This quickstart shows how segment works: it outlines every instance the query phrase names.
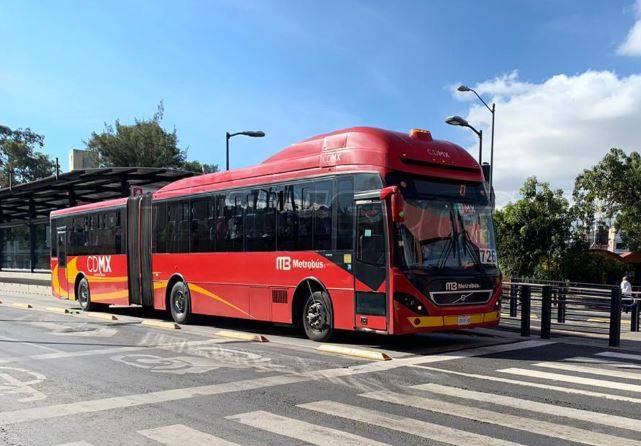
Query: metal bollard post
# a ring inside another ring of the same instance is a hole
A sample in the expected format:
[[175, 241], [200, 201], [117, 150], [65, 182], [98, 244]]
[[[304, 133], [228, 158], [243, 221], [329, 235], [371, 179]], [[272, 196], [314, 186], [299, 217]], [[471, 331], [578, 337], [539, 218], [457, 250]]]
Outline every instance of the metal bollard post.
[[518, 290], [517, 286], [513, 282], [510, 286], [510, 294], [509, 311], [510, 317], [516, 317], [517, 315], [517, 308], [518, 304], [517, 300], [518, 294]]
[[552, 291], [551, 286], [547, 285], [542, 287], [542, 298], [541, 321], [541, 338], [545, 339], [549, 339], [551, 334], [552, 303]]
[[559, 288], [558, 292], [557, 305], [557, 323], [565, 323], [566, 305], [566, 293], [565, 288]]
[[531, 302], [531, 289], [530, 285], [521, 285], [521, 336], [529, 337], [531, 332], [530, 316]]
[[634, 302], [631, 307], [631, 331], [634, 332], [639, 332], [639, 319], [640, 315], [639, 312], [640, 308], [639, 301], [635, 299]]
[[620, 345], [621, 317], [621, 291], [619, 287], [613, 287], [611, 293], [610, 316], [609, 339], [609, 346], [616, 347]]

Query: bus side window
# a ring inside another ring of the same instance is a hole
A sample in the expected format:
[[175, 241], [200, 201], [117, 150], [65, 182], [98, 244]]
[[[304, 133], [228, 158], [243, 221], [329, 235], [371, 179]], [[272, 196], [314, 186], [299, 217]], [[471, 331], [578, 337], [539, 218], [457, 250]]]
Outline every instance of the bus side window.
[[337, 250], [352, 250], [353, 246], [353, 237], [354, 189], [353, 178], [351, 177], [339, 177], [337, 184], [337, 222], [336, 226], [337, 234]]
[[313, 211], [311, 200], [311, 195], [313, 191], [313, 183], [303, 183], [305, 184], [295, 186], [295, 188], [299, 189], [299, 199], [300, 203], [299, 212], [299, 222], [298, 241], [297, 250], [309, 250], [313, 249]]
[[358, 209], [357, 228], [357, 250], [356, 255], [357, 259], [363, 262], [375, 265], [384, 265], [386, 252], [382, 206], [380, 202], [359, 205]]
[[314, 211], [314, 221], [313, 225], [314, 241], [314, 250], [330, 250], [332, 247], [332, 211], [331, 207], [332, 195], [332, 181], [320, 181], [315, 183], [314, 191], [311, 197], [311, 206]]
[[166, 252], [166, 230], [168, 218], [166, 204], [165, 202], [156, 202], [152, 204], [153, 214], [153, 240], [152, 251], [155, 253], [162, 253]]
[[190, 234], [190, 252], [206, 252], [211, 251], [209, 240], [209, 217], [210, 197], [202, 197], [191, 200], [191, 211]]
[[354, 175], [354, 188], [356, 192], [361, 192], [375, 190], [382, 188], [382, 181], [380, 175], [377, 173], [362, 173]]
[[214, 196], [215, 204], [214, 232], [215, 246], [215, 250], [218, 252], [223, 252], [227, 250], [226, 247], [227, 220], [226, 217], [227, 213], [226, 206], [226, 197], [224, 193], [219, 193]]
[[224, 251], [243, 251], [244, 231], [244, 216], [246, 205], [246, 196], [247, 192], [232, 192], [227, 195], [225, 203], [225, 222], [226, 226], [225, 247]]
[[277, 250], [284, 251], [295, 250], [297, 245], [298, 225], [298, 209], [295, 200], [293, 185], [286, 185], [278, 194], [278, 207], [277, 211], [278, 215], [277, 222]]

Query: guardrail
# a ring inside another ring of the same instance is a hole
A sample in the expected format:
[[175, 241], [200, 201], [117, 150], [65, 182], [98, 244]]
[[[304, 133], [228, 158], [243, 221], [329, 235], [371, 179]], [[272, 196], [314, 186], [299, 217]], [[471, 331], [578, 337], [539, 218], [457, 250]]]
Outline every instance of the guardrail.
[[512, 281], [503, 283], [503, 299], [509, 301], [509, 318], [517, 318], [520, 309], [520, 331], [522, 336], [531, 336], [532, 318], [540, 318], [540, 338], [549, 339], [553, 331], [592, 333], [603, 335], [607, 334], [610, 346], [619, 346], [622, 328], [627, 329], [622, 316], [623, 312], [630, 315], [629, 326], [630, 331], [638, 332], [641, 306], [641, 292], [634, 292], [631, 297], [622, 297], [619, 287], [605, 286], [594, 287], [582, 286], [569, 286], [565, 283], [560, 284], [519, 282]]

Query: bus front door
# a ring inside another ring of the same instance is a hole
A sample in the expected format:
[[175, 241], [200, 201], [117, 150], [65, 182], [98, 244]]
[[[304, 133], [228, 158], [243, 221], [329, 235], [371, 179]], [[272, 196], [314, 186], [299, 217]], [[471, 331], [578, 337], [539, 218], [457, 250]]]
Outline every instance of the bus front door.
[[354, 261], [355, 295], [355, 328], [385, 331], [388, 327], [387, 323], [389, 312], [387, 297], [387, 243], [384, 214], [384, 203], [377, 199], [355, 200], [356, 225], [354, 245], [355, 249]]
[[58, 278], [60, 298], [69, 298], [67, 274], [67, 246], [66, 227], [58, 227], [56, 234], [56, 238], [58, 262]]

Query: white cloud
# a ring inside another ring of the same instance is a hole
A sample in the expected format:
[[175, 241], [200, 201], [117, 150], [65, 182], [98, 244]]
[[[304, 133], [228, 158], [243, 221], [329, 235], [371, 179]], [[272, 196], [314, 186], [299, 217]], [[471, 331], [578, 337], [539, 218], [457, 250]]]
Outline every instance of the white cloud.
[[[494, 183], [499, 205], [515, 198], [525, 178], [533, 175], [571, 193], [576, 174], [598, 162], [611, 147], [618, 147], [627, 151], [641, 150], [641, 75], [618, 77], [615, 73], [607, 71], [589, 71], [573, 76], [558, 74], [540, 83], [529, 83], [520, 80], [517, 72], [483, 82], [473, 87], [480, 94], [496, 103], [496, 122]], [[484, 158], [489, 161], [490, 113], [475, 101], [470, 101], [467, 118], [472, 125], [482, 127], [485, 135]], [[468, 100], [475, 99], [472, 93], [463, 94], [456, 92], [456, 98]], [[471, 153], [476, 153], [476, 146], [470, 146]]]
[[617, 53], [621, 55], [632, 56], [641, 56], [641, 0], [637, 0], [635, 6], [637, 20], [629, 32], [624, 42], [617, 48]]

